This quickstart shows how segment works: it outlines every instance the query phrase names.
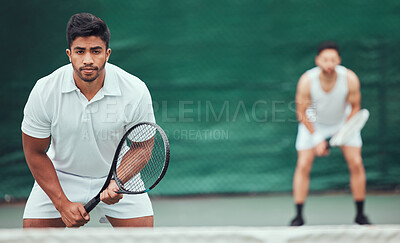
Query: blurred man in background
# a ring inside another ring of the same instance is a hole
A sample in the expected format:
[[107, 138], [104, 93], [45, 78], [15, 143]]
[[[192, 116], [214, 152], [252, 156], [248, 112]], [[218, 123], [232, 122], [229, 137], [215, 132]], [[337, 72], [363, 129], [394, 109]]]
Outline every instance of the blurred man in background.
[[[299, 80], [297, 87], [296, 98], [296, 110], [299, 123], [296, 145], [298, 156], [293, 182], [293, 195], [296, 206], [297, 215], [290, 223], [291, 226], [300, 226], [304, 224], [304, 220], [302, 214], [302, 209], [308, 193], [310, 182], [310, 174], [315, 156], [327, 156], [329, 153], [328, 145], [326, 139], [330, 137], [334, 134], [342, 127], [344, 123], [360, 110], [361, 102], [360, 84], [357, 75], [352, 71], [340, 65], [341, 61], [338, 45], [331, 41], [321, 43], [318, 47], [315, 62], [317, 67], [312, 68], [303, 74]], [[350, 173], [350, 181], [351, 189], [356, 206], [357, 212], [355, 219], [355, 223], [360, 224], [370, 224], [369, 220], [364, 214], [363, 210], [366, 191], [366, 178], [361, 153], [362, 142], [360, 133], [357, 133], [342, 146], [340, 147], [348, 166]], [[351, 110], [351, 112], [345, 112]]]

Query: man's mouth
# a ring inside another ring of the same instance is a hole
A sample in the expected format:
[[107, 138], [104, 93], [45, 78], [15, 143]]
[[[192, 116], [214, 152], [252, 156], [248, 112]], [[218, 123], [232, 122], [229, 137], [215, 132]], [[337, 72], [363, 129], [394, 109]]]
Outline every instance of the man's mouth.
[[81, 71], [85, 74], [90, 74], [97, 70], [97, 68], [80, 68]]
[[325, 72], [331, 74], [329, 73], [333, 73], [335, 69], [326, 69]]

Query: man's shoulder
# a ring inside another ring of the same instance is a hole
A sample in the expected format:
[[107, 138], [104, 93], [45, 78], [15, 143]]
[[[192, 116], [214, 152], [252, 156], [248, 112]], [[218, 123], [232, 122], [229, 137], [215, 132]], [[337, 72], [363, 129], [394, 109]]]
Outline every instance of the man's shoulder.
[[306, 72], [302, 75], [307, 77], [309, 78], [318, 77], [319, 73], [320, 75], [321, 69], [317, 66], [312, 68], [311, 68], [306, 71]]
[[358, 78], [356, 74], [353, 70], [346, 68], [345, 67], [347, 78], [349, 79], [356, 80], [354, 79], [358, 80]]
[[349, 90], [356, 90], [360, 88], [360, 82], [358, 76], [352, 70], [348, 69], [347, 70], [346, 77]]
[[320, 68], [319, 67], [315, 67], [310, 69], [309, 69], [303, 73], [300, 77], [298, 82], [300, 85], [304, 84], [308, 86], [313, 78], [318, 76], [320, 72]]
[[53, 103], [61, 93], [62, 85], [65, 79], [72, 78], [73, 73], [73, 69], [71, 64], [67, 64], [57, 69], [50, 74], [38, 80], [35, 84], [32, 90], [31, 94], [40, 96], [40, 99], [45, 103]]
[[296, 92], [299, 95], [307, 95], [307, 97], [310, 93], [311, 87], [311, 81], [308, 73], [306, 71], [300, 78], [297, 85]]
[[63, 66], [62, 66], [54, 71], [48, 75], [44, 77], [43, 77], [37, 81], [35, 86], [39, 88], [45, 88], [49, 91], [49, 87], [56, 85], [57, 83], [61, 83], [67, 76], [71, 77], [73, 71], [72, 66], [71, 64], [67, 64]]
[[122, 90], [126, 89], [130, 90], [131, 89], [136, 90], [140, 90], [146, 87], [145, 83], [140, 79], [136, 76], [113, 64], [107, 62], [106, 67], [106, 72], [110, 72], [113, 77], [119, 84], [119, 85]]

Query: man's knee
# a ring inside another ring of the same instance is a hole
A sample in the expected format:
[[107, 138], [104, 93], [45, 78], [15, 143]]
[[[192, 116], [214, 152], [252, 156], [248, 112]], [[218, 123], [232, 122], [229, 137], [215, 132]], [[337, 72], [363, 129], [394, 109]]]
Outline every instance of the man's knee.
[[364, 172], [364, 168], [362, 158], [361, 156], [356, 155], [354, 156], [353, 156], [348, 159], [349, 169], [351, 173], [362, 173]]
[[309, 156], [299, 156], [297, 161], [296, 170], [297, 171], [304, 175], [306, 175], [310, 174], [312, 168], [313, 158]]

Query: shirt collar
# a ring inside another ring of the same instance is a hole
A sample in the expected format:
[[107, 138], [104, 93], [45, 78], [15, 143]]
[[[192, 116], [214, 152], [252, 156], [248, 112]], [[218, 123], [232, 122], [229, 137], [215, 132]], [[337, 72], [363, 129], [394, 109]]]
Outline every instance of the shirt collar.
[[[111, 66], [113, 66], [107, 63], [106, 62], [105, 71], [106, 72], [105, 76], [104, 85], [103, 83], [102, 91], [104, 95], [117, 96], [121, 96], [121, 92], [117, 79], [113, 77], [115, 76], [114, 71]], [[62, 93], [68, 93], [78, 89], [73, 78], [73, 69], [72, 64], [69, 64], [64, 67], [68, 70], [65, 72], [65, 76], [64, 81], [62, 85]]]
[[105, 78], [103, 86], [103, 93], [104, 95], [117, 96], [121, 96], [121, 91], [119, 85], [118, 80], [115, 76], [114, 69], [111, 64], [110, 65], [107, 61], [105, 68]]
[[67, 70], [64, 73], [65, 77], [63, 79], [62, 86], [62, 90], [61, 88], [62, 93], [66, 93], [71, 92], [78, 89], [76, 85], [75, 84], [73, 77], [73, 69], [72, 64], [68, 64], [63, 67]]

